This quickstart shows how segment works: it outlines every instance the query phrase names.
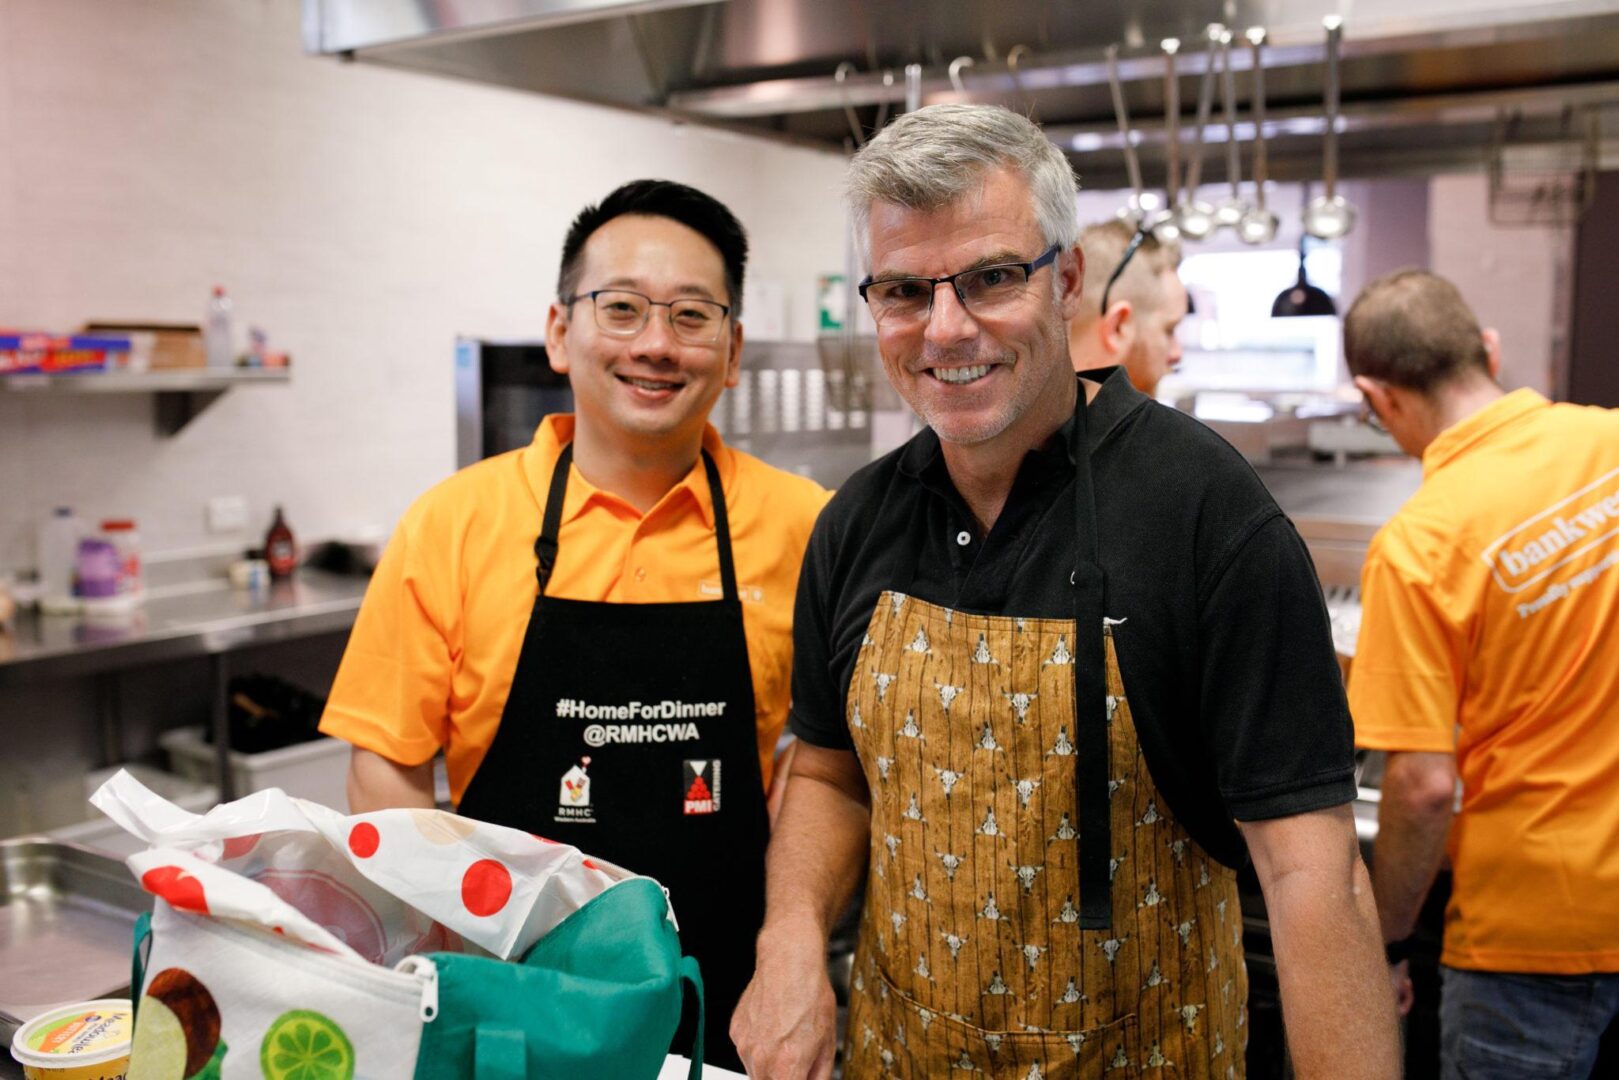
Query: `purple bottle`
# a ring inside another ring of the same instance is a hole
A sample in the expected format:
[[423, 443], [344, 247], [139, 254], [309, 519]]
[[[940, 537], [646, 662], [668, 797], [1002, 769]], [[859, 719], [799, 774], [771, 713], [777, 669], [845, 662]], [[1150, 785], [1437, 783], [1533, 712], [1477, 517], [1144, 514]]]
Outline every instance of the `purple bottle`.
[[92, 537], [81, 540], [77, 549], [75, 594], [81, 598], [94, 599], [114, 597], [118, 594], [121, 568], [119, 554], [114, 544], [104, 539]]

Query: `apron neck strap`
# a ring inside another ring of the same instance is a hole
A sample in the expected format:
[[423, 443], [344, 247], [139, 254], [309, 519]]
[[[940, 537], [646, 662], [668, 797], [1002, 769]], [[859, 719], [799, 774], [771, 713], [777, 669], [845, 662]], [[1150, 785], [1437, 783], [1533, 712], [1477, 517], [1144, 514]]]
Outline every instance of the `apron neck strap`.
[[724, 601], [735, 602], [739, 598], [729, 526], [727, 505], [717, 465], [707, 450], [703, 449], [701, 454], [710, 491], [716, 539], [718, 549]]
[[[559, 551], [558, 537], [573, 456], [572, 442], [563, 447], [551, 474], [541, 531], [534, 544], [539, 595], [543, 597]], [[739, 596], [735, 572], [725, 496], [717, 465], [707, 450], [703, 448], [701, 455], [712, 502], [715, 534], [718, 547], [723, 596], [726, 601], [737, 601]]]
[[574, 449], [571, 442], [563, 447], [552, 471], [541, 530], [534, 547], [537, 562], [536, 573], [539, 591], [539, 595], [543, 596], [559, 551], [558, 537]]
[[1105, 581], [1100, 563], [1093, 479], [1089, 456], [1087, 401], [1083, 381], [1079, 384], [1074, 423], [1075, 477], [1073, 505], [1076, 560], [1071, 576], [1075, 621], [1074, 703], [1076, 734], [1076, 790], [1080, 838], [1079, 850], [1080, 926], [1083, 930], [1111, 928], [1111, 815], [1108, 792], [1110, 765], [1104, 614]]

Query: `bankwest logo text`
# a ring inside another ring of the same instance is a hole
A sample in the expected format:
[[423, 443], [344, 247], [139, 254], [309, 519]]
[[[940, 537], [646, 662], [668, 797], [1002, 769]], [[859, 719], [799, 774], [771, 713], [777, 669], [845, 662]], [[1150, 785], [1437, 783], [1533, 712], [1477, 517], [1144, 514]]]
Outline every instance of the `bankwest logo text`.
[[1482, 556], [1491, 567], [1496, 582], [1505, 592], [1516, 593], [1533, 585], [1560, 568], [1593, 551], [1606, 540], [1619, 536], [1619, 470], [1615, 470], [1518, 525], [1486, 548]]

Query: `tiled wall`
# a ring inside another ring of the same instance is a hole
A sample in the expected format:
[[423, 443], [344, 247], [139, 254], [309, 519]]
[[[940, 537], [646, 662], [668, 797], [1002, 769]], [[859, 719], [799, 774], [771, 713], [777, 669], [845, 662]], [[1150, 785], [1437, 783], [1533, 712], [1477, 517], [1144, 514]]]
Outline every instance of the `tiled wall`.
[[[696, 184], [729, 203], [753, 233], [752, 277], [778, 284], [785, 306], [784, 336], [810, 341], [816, 321], [815, 276], [844, 268], [840, 156], [478, 85], [304, 56], [300, 47], [298, 1], [6, 0], [0, 4], [0, 146], [0, 324], [65, 330], [88, 320], [198, 321], [213, 283], [230, 289], [240, 323], [260, 325], [295, 358], [291, 386], [232, 390], [173, 438], [155, 435], [150, 397], [0, 395], [0, 569], [32, 565], [34, 522], [58, 502], [76, 505], [84, 516], [135, 515], [149, 553], [257, 543], [278, 501], [302, 536], [389, 526], [413, 497], [454, 468], [454, 336], [529, 337], [541, 333], [562, 234], [576, 210], [626, 179], [653, 174]], [[253, 524], [243, 535], [219, 537], [205, 532], [204, 503], [218, 494], [247, 497]]]
[[1429, 222], [1431, 269], [1453, 281], [1485, 327], [1495, 327], [1501, 334], [1503, 366], [1500, 380], [1509, 390], [1528, 386], [1550, 395], [1554, 393], [1554, 358], [1568, 330], [1561, 295], [1571, 287], [1568, 278], [1571, 237], [1568, 229], [1494, 226], [1489, 223], [1487, 181], [1482, 174], [1435, 177], [1430, 183]]

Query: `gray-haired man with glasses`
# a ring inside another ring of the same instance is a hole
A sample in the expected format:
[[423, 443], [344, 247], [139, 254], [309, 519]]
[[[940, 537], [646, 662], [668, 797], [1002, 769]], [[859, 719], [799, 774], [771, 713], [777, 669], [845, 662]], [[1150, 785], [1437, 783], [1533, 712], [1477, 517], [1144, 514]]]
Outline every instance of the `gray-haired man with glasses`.
[[769, 850], [767, 908], [755, 973], [730, 1029], [751, 1077], [790, 1080], [831, 1075], [836, 1013], [824, 955], [830, 928], [863, 877], [866, 902], [849, 988], [844, 1078], [1126, 1076], [1241, 1077], [1249, 1025], [1236, 868], [1252, 856], [1268, 905], [1297, 1075], [1342, 1080], [1396, 1076], [1395, 1032], [1367, 875], [1355, 843], [1352, 732], [1319, 585], [1299, 537], [1241, 457], [1204, 427], [1134, 389], [1122, 368], [1075, 377], [1066, 324], [1088, 302], [1071, 166], [1033, 123], [1003, 108], [944, 104], [905, 114], [854, 155], [846, 188], [885, 374], [928, 429], [851, 477], [820, 516], [805, 557], [795, 615], [791, 726], [801, 740]]

